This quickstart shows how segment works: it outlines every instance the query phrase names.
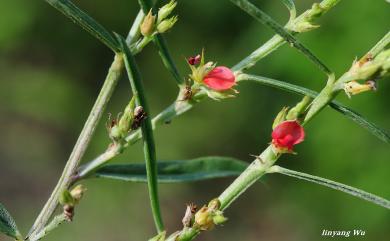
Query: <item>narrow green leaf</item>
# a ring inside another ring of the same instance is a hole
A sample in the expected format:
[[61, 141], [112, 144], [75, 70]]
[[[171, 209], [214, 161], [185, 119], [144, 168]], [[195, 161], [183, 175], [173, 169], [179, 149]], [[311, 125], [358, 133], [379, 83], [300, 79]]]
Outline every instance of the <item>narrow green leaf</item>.
[[17, 240], [23, 240], [23, 239], [18, 229], [14, 220], [10, 214], [2, 204], [0, 202], [0, 232], [1, 232]]
[[235, 4], [254, 18], [263, 24], [267, 26], [286, 40], [290, 45], [294, 47], [301, 52], [324, 72], [328, 75], [332, 73], [328, 67], [323, 63], [308, 49], [302, 44], [288, 31], [282, 26], [271, 18], [271, 17], [261, 10], [257, 8], [257, 7], [246, 0], [230, 0]]
[[[162, 220], [159, 202], [157, 179], [157, 166], [155, 146], [151, 118], [149, 117], [144, 120], [141, 125], [141, 129], [143, 140], [144, 148], [144, 153], [145, 161], [146, 165], [149, 194], [151, 205], [153, 215], [156, 226], [158, 232], [162, 232], [164, 229], [163, 221]], [[120, 44], [122, 52], [124, 55], [124, 59], [125, 65], [132, 90], [133, 93], [136, 97], [136, 103], [138, 106], [142, 106], [147, 116], [151, 116], [148, 106], [142, 81], [141, 76], [135, 61], [134, 57], [126, 43], [126, 40], [121, 36], [117, 35], [118, 40]]]
[[359, 125], [367, 130], [372, 134], [381, 140], [387, 143], [390, 143], [390, 135], [383, 130], [375, 124], [371, 122], [366, 119], [360, 114], [351, 109], [350, 109], [336, 101], [333, 101], [328, 105], [340, 113], [344, 114], [346, 117], [352, 120]]
[[294, 18], [295, 20], [296, 14], [296, 8], [293, 0], [281, 0], [284, 5], [286, 6], [290, 13], [290, 19], [289, 21], [293, 20]]
[[[158, 162], [158, 183], [172, 183], [197, 181], [225, 177], [238, 176], [247, 167], [247, 163], [237, 159], [226, 157], [211, 156], [209, 157], [202, 157], [190, 160]], [[134, 163], [130, 164], [114, 164], [105, 166], [101, 168], [95, 173], [95, 177], [115, 179], [132, 182], [147, 182], [146, 175], [146, 166], [142, 163]]]
[[119, 52], [119, 45], [115, 38], [101, 25], [95, 20], [87, 14], [80, 9], [69, 0], [44, 0], [49, 4], [61, 12], [66, 16], [79, 25], [111, 49], [115, 52]]
[[383, 207], [390, 209], [390, 201], [381, 197], [375, 195], [353, 187], [340, 183], [320, 177], [304, 173], [291, 170], [278, 166], [274, 166], [270, 169], [269, 173], [278, 173], [293, 177], [311, 182], [325, 186], [357, 197]]
[[[328, 105], [332, 108], [345, 116], [367, 130], [372, 134], [381, 140], [387, 143], [390, 143], [390, 135], [373, 123], [364, 118], [363, 116], [347, 107], [336, 101], [333, 101]], [[251, 75], [245, 74], [240, 74], [237, 79], [239, 81], [250, 81], [264, 85], [280, 89], [286, 91], [315, 98], [319, 94], [312, 90], [299, 86], [281, 81], [260, 76]]]

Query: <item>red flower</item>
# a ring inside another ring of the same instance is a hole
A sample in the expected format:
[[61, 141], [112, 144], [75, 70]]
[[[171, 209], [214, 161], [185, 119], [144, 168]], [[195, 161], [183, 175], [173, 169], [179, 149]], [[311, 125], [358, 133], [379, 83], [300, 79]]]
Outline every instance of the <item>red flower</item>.
[[295, 121], [285, 121], [276, 126], [272, 133], [272, 142], [275, 147], [279, 149], [287, 149], [288, 151], [292, 151], [294, 145], [301, 143], [304, 139], [305, 134], [303, 128], [298, 122], [294, 120]]
[[228, 68], [224, 66], [218, 66], [213, 69], [205, 76], [203, 80], [206, 85], [210, 88], [214, 90], [220, 91], [229, 89], [235, 85], [235, 77], [232, 71]]
[[187, 59], [188, 64], [192, 65], [196, 65], [200, 63], [201, 59], [201, 57], [198, 53], [198, 55], [190, 57]]

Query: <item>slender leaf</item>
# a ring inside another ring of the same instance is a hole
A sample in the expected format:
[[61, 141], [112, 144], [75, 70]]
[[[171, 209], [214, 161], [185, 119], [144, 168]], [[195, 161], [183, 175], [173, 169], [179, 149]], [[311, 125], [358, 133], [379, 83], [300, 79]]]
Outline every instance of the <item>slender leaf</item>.
[[[146, 118], [141, 125], [141, 130], [143, 139], [144, 153], [145, 161], [146, 165], [149, 194], [151, 205], [153, 215], [156, 226], [158, 232], [162, 232], [164, 229], [163, 221], [162, 220], [159, 202], [157, 179], [157, 166], [155, 146], [151, 118]], [[134, 58], [129, 48], [126, 43], [126, 40], [121, 36], [117, 35], [118, 40], [120, 44], [122, 52], [124, 55], [124, 59], [125, 65], [132, 90], [132, 91], [136, 98], [136, 103], [138, 106], [142, 106], [147, 116], [150, 116], [150, 114], [141, 77], [140, 73], [137, 66]]]
[[[212, 156], [210, 157], [203, 157], [189, 160], [158, 162], [158, 183], [172, 183], [197, 181], [225, 177], [238, 176], [247, 167], [247, 163], [233, 158], [225, 157]], [[134, 163], [130, 164], [114, 164], [105, 166], [101, 168], [95, 173], [95, 177], [114, 179], [132, 182], [147, 182], [146, 175], [146, 166], [142, 163]]]
[[14, 220], [10, 214], [2, 204], [0, 202], [0, 232], [1, 232], [17, 240], [23, 240], [23, 239], [18, 229]]
[[101, 25], [95, 20], [86, 13], [80, 9], [69, 0], [44, 0], [52, 6], [61, 12], [66, 16], [79, 25], [111, 49], [115, 52], [119, 52], [119, 44], [113, 36]]
[[281, 0], [284, 5], [286, 6], [290, 13], [290, 21], [294, 19], [295, 19], [296, 15], [296, 8], [293, 0]]
[[[372, 134], [381, 140], [387, 143], [390, 143], [390, 135], [373, 123], [364, 118], [363, 116], [347, 107], [336, 101], [333, 101], [328, 105], [332, 108], [345, 116], [367, 130]], [[238, 76], [238, 81], [243, 81], [245, 80], [276, 88], [286, 91], [302, 95], [306, 95], [314, 98], [319, 94], [312, 90], [299, 86], [281, 81], [273, 79], [260, 76], [250, 75], [246, 74], [242, 74]]]
[[267, 26], [286, 40], [290, 45], [294, 47], [301, 52], [307, 57], [315, 64], [324, 72], [328, 75], [332, 74], [331, 73], [330, 69], [323, 63], [308, 49], [295, 38], [290, 32], [283, 28], [280, 24], [275, 21], [268, 15], [257, 7], [246, 0], [230, 0], [235, 4], [254, 18], [263, 24]]
[[387, 143], [390, 143], [390, 135], [383, 130], [375, 124], [371, 122], [366, 119], [360, 114], [351, 109], [350, 109], [336, 101], [333, 101], [328, 105], [340, 113], [344, 114], [346, 117], [352, 120], [359, 125], [367, 130], [372, 134], [381, 140]]
[[278, 166], [274, 166], [270, 169], [269, 173], [278, 173], [289, 176], [304, 180], [325, 186], [357, 197], [383, 207], [390, 209], [390, 201], [381, 197], [375, 195], [353, 187], [340, 183], [320, 177], [304, 173], [291, 170]]

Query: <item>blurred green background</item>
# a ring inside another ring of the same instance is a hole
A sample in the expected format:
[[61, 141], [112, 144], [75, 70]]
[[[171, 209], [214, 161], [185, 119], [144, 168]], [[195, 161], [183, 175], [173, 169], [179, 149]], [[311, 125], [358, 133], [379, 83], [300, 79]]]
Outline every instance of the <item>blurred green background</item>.
[[[0, 12], [0, 200], [15, 217], [21, 230], [26, 233], [55, 184], [102, 84], [113, 54], [104, 46], [43, 1], [19, 0], [1, 0]], [[350, 237], [349, 240], [387, 240], [390, 235], [390, 213], [385, 209], [336, 191], [275, 174], [266, 177], [251, 188], [225, 212], [230, 220], [222, 227], [201, 235], [197, 240], [267, 240], [271, 241], [334, 240], [343, 239], [321, 237], [322, 230], [366, 230], [366, 237]], [[208, 155], [232, 156], [248, 161], [252, 159], [249, 154], [258, 154], [269, 142], [272, 120], [282, 106], [294, 104], [300, 97], [285, 92], [250, 83], [244, 83], [238, 87], [240, 95], [222, 102], [204, 101], [193, 110], [156, 131], [157, 155], [160, 160], [185, 159]], [[306, 127], [307, 140], [296, 148], [299, 155], [286, 155], [278, 163], [283, 166], [336, 180], [390, 198], [389, 174], [390, 166], [390, 147], [331, 109], [327, 109]], [[272, 32], [246, 15], [228, 1], [180, 0], [177, 9], [180, 19], [173, 31], [165, 34], [174, 58], [183, 76], [189, 72], [183, 57], [198, 53], [204, 46], [207, 58], [231, 67], [272, 36]], [[146, 185], [94, 179], [84, 182], [89, 191], [77, 209], [74, 222], [60, 227], [45, 239], [60, 241], [145, 240], [154, 235], [154, 227], [149, 207]], [[300, 40], [339, 75], [349, 68], [353, 59], [365, 53], [389, 30], [390, 4], [383, 0], [367, 1], [344, 1], [320, 19], [321, 28], [299, 36]], [[325, 82], [325, 76], [310, 62], [294, 49], [284, 46], [257, 64], [249, 72], [279, 79], [320, 91]], [[234, 179], [224, 179], [185, 184], [160, 184], [161, 202], [164, 218], [169, 233], [180, 228], [186, 203], [193, 202], [200, 205], [219, 194]], [[174, 100], [177, 90], [174, 80], [163, 66], [154, 46], [150, 44], [137, 58], [143, 75], [153, 115], [157, 113]], [[125, 35], [138, 10], [136, 1], [115, 0], [107, 1], [79, 0], [74, 2], [109, 29]], [[390, 130], [389, 94], [390, 84], [388, 79], [380, 82], [378, 91], [348, 98], [340, 95], [339, 100], [356, 110], [386, 130]], [[129, 82], [123, 77], [106, 112], [119, 113], [129, 99]], [[103, 151], [109, 142], [103, 120], [84, 159], [88, 161]], [[288, 13], [280, 1], [263, 1], [253, 2], [283, 24], [288, 18]], [[136, 144], [113, 162], [133, 162], [142, 160], [141, 144]], [[310, 7], [313, 1], [296, 1], [300, 12]], [[0, 240], [9, 240], [4, 236], [0, 236]]]

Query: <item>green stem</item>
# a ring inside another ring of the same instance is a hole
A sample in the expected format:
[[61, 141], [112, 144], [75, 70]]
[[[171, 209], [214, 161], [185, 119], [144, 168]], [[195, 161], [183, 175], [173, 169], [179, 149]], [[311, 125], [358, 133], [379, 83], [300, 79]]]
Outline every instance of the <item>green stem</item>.
[[[93, 107], [86, 121], [77, 141], [65, 166], [62, 174], [54, 190], [39, 214], [30, 230], [28, 236], [33, 236], [44, 227], [54, 212], [58, 204], [58, 198], [61, 191], [69, 187], [73, 182], [73, 176], [91, 140], [93, 134], [96, 128], [118, 82], [124, 67], [123, 60], [120, 55], [115, 55], [114, 59], [109, 70], [101, 90]], [[141, 10], [130, 29], [126, 42], [129, 44], [133, 42], [139, 35], [139, 27], [143, 18], [143, 14]]]
[[60, 215], [55, 216], [50, 223], [46, 226], [32, 238], [28, 239], [31, 241], [36, 241], [40, 240], [56, 228], [63, 223], [67, 221], [67, 219], [65, 215], [64, 214], [60, 214]]
[[[148, 184], [149, 194], [153, 216], [158, 233], [164, 231], [164, 226], [162, 218], [160, 209], [158, 191], [157, 174], [157, 166], [155, 146], [152, 124], [150, 118], [146, 118], [141, 125], [141, 130], [143, 138], [144, 146], [144, 154], [146, 166]], [[130, 82], [133, 94], [136, 99], [136, 103], [138, 106], [142, 106], [147, 115], [150, 114], [141, 77], [140, 73], [137, 66], [134, 58], [124, 39], [118, 36], [125, 59], [124, 59], [125, 65]]]
[[281, 46], [286, 42], [280, 35], [275, 35], [269, 40], [253, 52], [248, 56], [232, 67], [233, 72], [244, 71], [255, 65], [257, 62]]
[[31, 229], [29, 234], [33, 236], [43, 228], [57, 207], [59, 194], [71, 184], [72, 180], [72, 176], [75, 172], [89, 144], [101, 117], [113, 92], [118, 82], [123, 66], [123, 62], [120, 56], [116, 55], [114, 61], [111, 66], [105, 81], [96, 101], [81, 132], [73, 150], [68, 160], [61, 176], [57, 184], [50, 197], [46, 203]]
[[268, 15], [247, 0], [230, 0], [232, 2], [261, 23], [272, 29], [276, 33], [279, 35], [293, 47], [294, 47], [303, 54], [311, 61], [316, 65], [324, 72], [328, 75], [332, 73], [328, 67], [322, 62], [308, 49], [301, 43], [296, 39], [290, 31], [279, 24], [275, 21]]
[[[141, 131], [137, 130], [129, 135], [126, 139], [126, 143], [116, 144], [116, 150], [108, 149], [106, 151], [90, 162], [81, 167], [76, 178], [78, 180], [83, 179], [91, 175], [100, 167], [121, 153], [122, 150], [135, 143], [142, 137]], [[181, 98], [180, 96], [178, 102], [177, 100], [163, 111], [153, 118], [152, 122], [152, 126], [153, 130], [158, 126], [169, 122], [176, 117], [186, 112], [192, 108], [195, 103], [187, 101], [179, 101]]]
[[258, 158], [254, 160], [242, 174], [236, 179], [235, 179], [233, 183], [228, 186], [218, 198], [221, 203], [221, 210], [224, 210], [243, 193], [254, 183], [263, 176], [272, 165], [276, 162], [280, 155], [276, 154], [275, 153], [271, 145], [262, 152]]

